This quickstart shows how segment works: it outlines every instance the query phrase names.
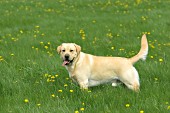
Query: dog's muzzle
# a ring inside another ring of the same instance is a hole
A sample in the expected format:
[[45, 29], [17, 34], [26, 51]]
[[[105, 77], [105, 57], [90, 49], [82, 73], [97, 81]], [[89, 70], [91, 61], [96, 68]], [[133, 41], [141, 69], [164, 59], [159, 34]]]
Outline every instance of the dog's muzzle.
[[68, 54], [67, 53], [64, 57], [63, 63], [62, 66], [68, 65], [72, 63], [74, 59], [70, 60], [70, 55]]

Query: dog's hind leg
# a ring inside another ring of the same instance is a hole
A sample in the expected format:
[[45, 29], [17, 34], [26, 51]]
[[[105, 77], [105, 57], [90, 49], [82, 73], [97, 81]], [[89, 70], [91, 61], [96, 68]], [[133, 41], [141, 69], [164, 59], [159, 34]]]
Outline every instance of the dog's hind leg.
[[137, 71], [133, 66], [132, 68], [128, 70], [123, 73], [120, 79], [128, 88], [137, 92], [139, 91], [140, 85], [139, 80], [139, 76]]

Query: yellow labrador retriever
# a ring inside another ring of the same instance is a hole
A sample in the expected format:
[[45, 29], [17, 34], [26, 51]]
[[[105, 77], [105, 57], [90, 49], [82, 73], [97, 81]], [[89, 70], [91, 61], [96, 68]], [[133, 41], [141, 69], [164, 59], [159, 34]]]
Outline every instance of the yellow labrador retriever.
[[63, 65], [68, 71], [70, 79], [71, 78], [79, 84], [81, 88], [86, 89], [89, 87], [94, 86], [105, 83], [110, 82], [111, 82], [113, 87], [118, 85], [117, 80], [118, 80], [124, 83], [128, 88], [133, 90], [135, 91], [139, 91], [140, 84], [139, 81], [139, 76], [137, 70], [132, 65], [140, 59], [145, 60], [148, 53], [148, 44], [147, 40], [146, 35], [143, 35], [141, 41], [141, 48], [138, 54], [132, 57], [133, 58], [112, 57], [95, 56], [90, 54], [87, 54], [83, 52], [81, 52], [81, 48], [79, 45], [72, 43], [64, 43], [57, 47], [57, 52], [60, 54], [63, 61]]

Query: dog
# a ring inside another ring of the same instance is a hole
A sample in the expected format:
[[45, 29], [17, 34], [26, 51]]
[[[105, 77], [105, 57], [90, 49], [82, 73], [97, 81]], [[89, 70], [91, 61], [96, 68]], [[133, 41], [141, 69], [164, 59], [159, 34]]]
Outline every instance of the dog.
[[148, 44], [147, 39], [145, 34], [144, 34], [141, 39], [141, 48], [137, 55], [134, 56], [130, 58], [116, 57], [110, 57], [96, 56], [82, 52], [81, 51], [81, 47], [78, 45], [74, 43], [63, 43], [59, 46], [57, 47], [57, 51], [63, 61], [63, 65], [67, 70], [69, 74], [69, 76], [73, 81], [77, 82], [82, 89], [87, 89], [88, 87], [95, 86], [105, 83], [111, 82], [113, 87], [118, 85], [118, 80], [130, 89], [137, 92], [140, 90], [139, 76], [137, 71], [133, 65], [135, 63], [139, 60], [145, 60], [147, 56], [148, 52]]

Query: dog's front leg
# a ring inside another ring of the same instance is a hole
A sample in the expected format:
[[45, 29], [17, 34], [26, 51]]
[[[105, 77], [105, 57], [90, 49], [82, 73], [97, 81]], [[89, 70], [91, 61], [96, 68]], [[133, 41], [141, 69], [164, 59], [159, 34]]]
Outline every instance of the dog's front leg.
[[87, 90], [88, 88], [88, 79], [84, 80], [82, 80], [78, 81], [79, 84], [81, 89], [83, 90]]

